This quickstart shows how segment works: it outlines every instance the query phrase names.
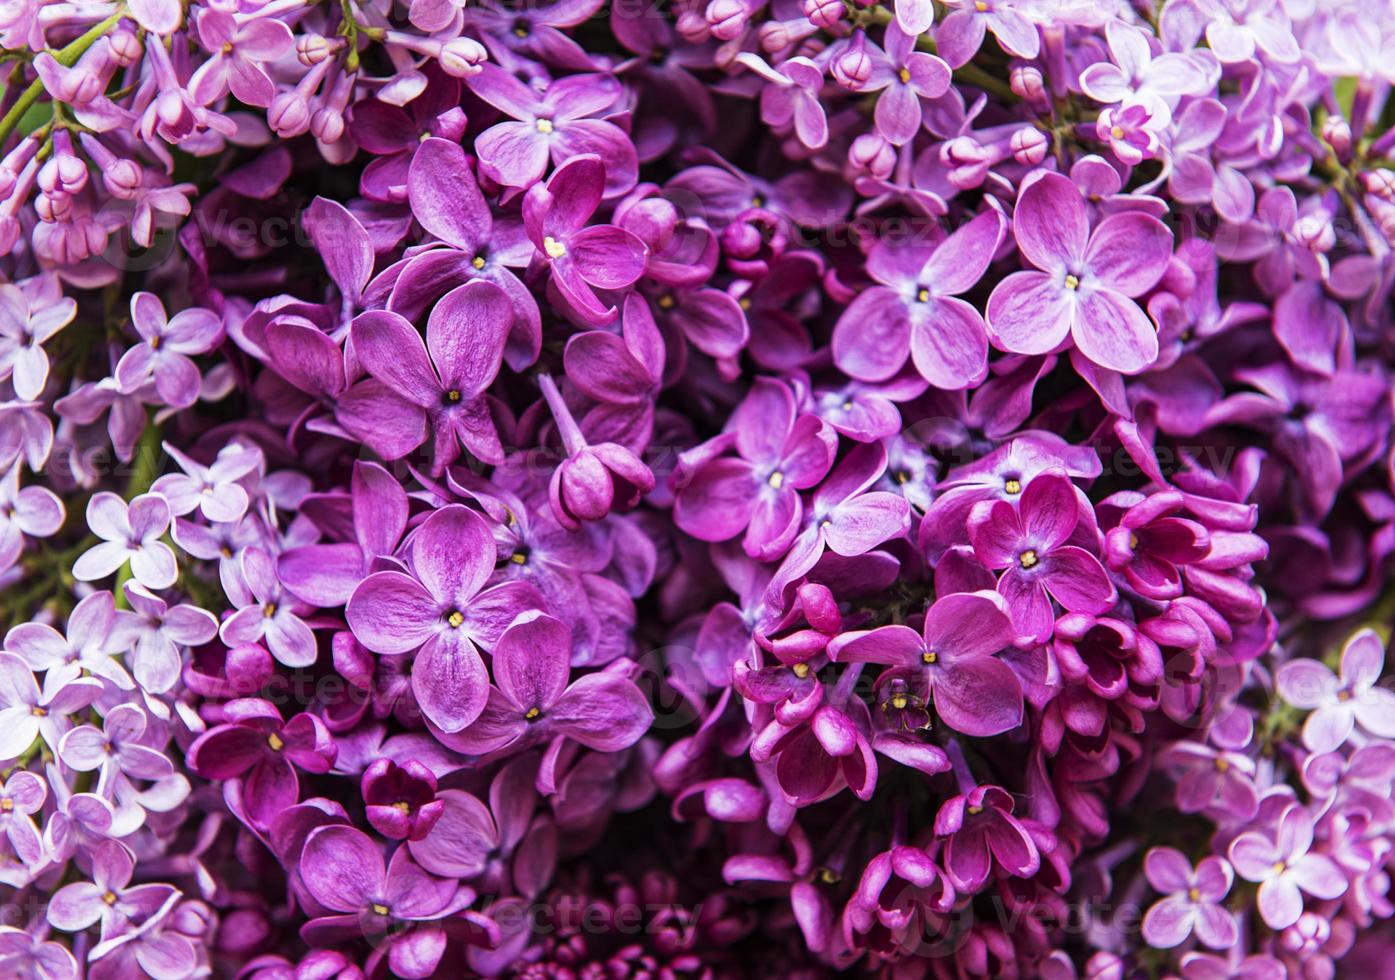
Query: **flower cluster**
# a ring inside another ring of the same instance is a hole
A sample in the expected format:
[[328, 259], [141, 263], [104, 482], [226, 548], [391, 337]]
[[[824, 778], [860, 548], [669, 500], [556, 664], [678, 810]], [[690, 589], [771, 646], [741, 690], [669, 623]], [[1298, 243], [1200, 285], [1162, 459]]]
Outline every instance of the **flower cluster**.
[[0, 975], [52, 979], [705, 976], [1327, 978], [1344, 969], [1378, 975], [1395, 949], [1395, 694], [1384, 681], [1395, 571], [1395, 10], [1388, 0], [676, 0], [672, 3], [469, 0], [33, 0], [0, 6]]

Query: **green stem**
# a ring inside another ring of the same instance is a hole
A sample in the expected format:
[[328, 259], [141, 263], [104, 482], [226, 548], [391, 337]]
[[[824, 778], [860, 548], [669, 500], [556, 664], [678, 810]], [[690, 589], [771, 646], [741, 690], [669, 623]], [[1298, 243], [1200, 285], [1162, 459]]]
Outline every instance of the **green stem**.
[[[126, 15], [123, 7], [94, 26], [57, 52], [54, 57], [62, 66], [71, 67], [100, 38], [104, 36]], [[45, 90], [41, 80], [36, 79], [19, 97], [9, 111], [0, 120], [0, 147], [7, 140], [25, 114], [38, 100]]]

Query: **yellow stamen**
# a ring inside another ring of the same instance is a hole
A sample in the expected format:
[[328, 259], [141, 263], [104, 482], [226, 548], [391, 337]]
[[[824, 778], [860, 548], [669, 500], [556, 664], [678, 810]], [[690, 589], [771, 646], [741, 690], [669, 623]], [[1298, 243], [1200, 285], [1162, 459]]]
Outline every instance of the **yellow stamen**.
[[929, 302], [930, 294], [928, 288], [920, 288], [917, 293], [916, 300], [921, 303]]
[[462, 395], [460, 391], [453, 388], [446, 393], [446, 400], [452, 403], [457, 403], [461, 401]]
[[676, 298], [671, 294], [665, 294], [660, 296], [657, 302], [660, 309], [667, 310], [673, 309], [676, 304]]
[[527, 554], [521, 551], [515, 551], [510, 557], [510, 562], [520, 565], [526, 564], [527, 559]]
[[114, 906], [118, 900], [118, 896], [112, 891], [108, 890], [102, 896], [102, 901], [109, 906]]
[[372, 909], [378, 916], [387, 916], [390, 910], [389, 910], [388, 906], [378, 903], [373, 903]]
[[452, 628], [459, 628], [464, 622], [464, 615], [458, 610], [453, 610], [447, 618], [447, 623]]
[[908, 700], [907, 695], [898, 693], [890, 699], [891, 706], [897, 710], [904, 710], [908, 704]]
[[1029, 569], [1038, 564], [1038, 557], [1034, 549], [1026, 549], [1019, 557], [1019, 564], [1025, 569]]
[[1196, 887], [1191, 887], [1188, 891], [1188, 900], [1194, 903], [1198, 902], [1201, 896], [1199, 889]]
[[558, 259], [566, 255], [566, 246], [550, 236], [546, 236], [543, 242], [544, 250], [549, 257], [553, 259]]
[[266, 603], [263, 608], [263, 612], [264, 618], [270, 619], [276, 615], [277, 607], [275, 603]]
[[1118, 140], [1124, 138], [1125, 132], [1122, 128], [1118, 126], [1112, 127], [1110, 132], [1113, 139]]
[[1067, 274], [1064, 281], [1066, 288], [1073, 290], [1078, 289], [1080, 282], [1079, 278], [1073, 274]]
[[744, 312], [748, 312], [752, 307], [752, 301], [747, 297], [742, 297], [737, 303]]
[[400, 801], [391, 805], [404, 814], [410, 814], [411, 808], [411, 804], [406, 801]]
[[486, 264], [486, 260], [481, 256], [477, 256], [472, 259], [471, 264], [475, 270], [480, 270], [484, 268]]
[[824, 883], [830, 885], [837, 884], [841, 879], [841, 875], [836, 871], [830, 868], [825, 867], [820, 869], [817, 873], [819, 880]]
[[783, 473], [776, 471], [771, 473], [768, 479], [768, 483], [772, 488], [777, 489], [781, 488], [785, 479]]
[[1016, 479], [1009, 479], [1005, 482], [1004, 489], [1008, 495], [1017, 495], [1022, 489], [1020, 481]]
[[938, 655], [936, 651], [928, 650], [922, 653], [922, 660], [924, 664], [929, 665], [935, 664], [938, 659]]
[[543, 134], [550, 134], [554, 132], [554, 125], [552, 121], [547, 119], [538, 119], [535, 125], [537, 131]]
[[980, 13], [987, 12], [988, 6], [985, 0], [975, 0], [974, 6], [976, 11]]
[[909, 69], [902, 67], [898, 73], [898, 77], [902, 84], [906, 84], [910, 82], [911, 76]]
[[800, 662], [793, 665], [791, 669], [797, 678], [804, 679], [808, 677], [810, 673], [810, 668], [808, 663]]
[[529, 721], [534, 721], [540, 717], [541, 713], [540, 709], [536, 707], [531, 707], [524, 715], [525, 719]]
[[273, 751], [280, 752], [284, 747], [284, 742], [277, 733], [270, 733], [267, 738], [267, 743]]
[[984, 807], [977, 805], [972, 805], [968, 807], [968, 813], [971, 815], [977, 815], [983, 812]]

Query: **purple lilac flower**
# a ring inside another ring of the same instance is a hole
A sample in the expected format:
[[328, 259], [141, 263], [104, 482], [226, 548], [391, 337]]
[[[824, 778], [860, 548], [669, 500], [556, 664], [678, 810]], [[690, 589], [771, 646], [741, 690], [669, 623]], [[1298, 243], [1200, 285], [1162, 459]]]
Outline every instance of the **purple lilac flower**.
[[483, 519], [464, 506], [451, 506], [436, 512], [415, 531], [410, 554], [411, 573], [384, 570], [370, 575], [356, 588], [348, 603], [345, 616], [358, 639], [372, 651], [393, 656], [414, 652], [412, 687], [425, 716], [446, 733], [459, 732], [481, 715], [488, 701], [488, 677], [477, 646], [490, 649], [517, 615], [542, 604], [541, 596], [525, 583], [507, 582], [484, 589], [494, 566], [494, 539]]
[[1321, 662], [1304, 658], [1292, 659], [1280, 668], [1276, 678], [1279, 693], [1290, 705], [1311, 711], [1303, 726], [1303, 743], [1313, 752], [1327, 752], [1339, 747], [1350, 738], [1357, 725], [1367, 732], [1380, 738], [1395, 738], [1395, 693], [1377, 685], [1384, 673], [1385, 647], [1378, 634], [1368, 629], [1358, 633], [1348, 640], [1341, 653], [1340, 678]]
[[1016, 272], [1004, 279], [989, 298], [986, 316], [991, 335], [1008, 351], [1039, 355], [1059, 348], [1069, 336], [1084, 356], [1100, 367], [1133, 374], [1148, 366], [1157, 356], [1156, 331], [1132, 298], [1142, 295], [1159, 281], [1171, 251], [1171, 235], [1157, 219], [1136, 212], [1111, 215], [1092, 229], [1081, 195], [1067, 178], [1047, 172], [1021, 192], [1014, 216], [1014, 236], [1023, 257], [1040, 271]]
[[128, 504], [115, 494], [101, 491], [88, 500], [87, 524], [102, 541], [82, 554], [73, 565], [73, 577], [83, 581], [93, 581], [110, 575], [129, 563], [131, 572], [136, 581], [150, 589], [164, 589], [174, 584], [178, 573], [173, 552], [161, 539], [170, 525], [170, 512], [168, 502], [158, 493], [146, 493], [137, 496]]
[[1336, 864], [1327, 855], [1311, 850], [1313, 839], [1313, 819], [1302, 806], [1292, 804], [1285, 809], [1272, 833], [1248, 831], [1239, 835], [1231, 844], [1228, 852], [1231, 863], [1242, 878], [1259, 884], [1258, 909], [1265, 923], [1273, 929], [1284, 929], [1298, 920], [1303, 908], [1303, 892], [1321, 899], [1336, 899], [1347, 890], [1347, 881]]
[[209, 311], [197, 308], [186, 309], [168, 319], [163, 303], [154, 294], [142, 292], [132, 297], [130, 310], [132, 325], [141, 341], [129, 349], [117, 365], [115, 378], [123, 394], [132, 394], [148, 381], [153, 379], [155, 389], [166, 404], [176, 408], [184, 408], [193, 404], [199, 396], [200, 371], [191, 358], [211, 350], [222, 340], [223, 328], [220, 319]]
[[1234, 945], [1238, 937], [1238, 930], [1233, 916], [1221, 903], [1229, 892], [1233, 881], [1233, 872], [1224, 859], [1214, 856], [1203, 857], [1194, 870], [1182, 853], [1172, 848], [1152, 848], [1145, 857], [1145, 873], [1150, 884], [1166, 897], [1150, 907], [1144, 918], [1143, 929], [1148, 942], [1159, 948], [1173, 948], [1194, 932], [1202, 943], [1211, 949], [1226, 949]]

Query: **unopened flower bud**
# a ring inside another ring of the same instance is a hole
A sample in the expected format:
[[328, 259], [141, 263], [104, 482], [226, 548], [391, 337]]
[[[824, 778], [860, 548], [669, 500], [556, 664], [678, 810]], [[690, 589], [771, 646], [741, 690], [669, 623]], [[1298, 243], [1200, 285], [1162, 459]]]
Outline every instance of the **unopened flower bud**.
[[1040, 164], [1046, 156], [1049, 144], [1046, 134], [1031, 126], [1021, 128], [1011, 135], [1011, 147], [1014, 158], [1018, 163], [1027, 166], [1034, 166]]
[[308, 67], [312, 67], [333, 56], [341, 46], [343, 42], [338, 39], [332, 40], [316, 33], [308, 33], [297, 38], [296, 45], [296, 54], [300, 63]]
[[1388, 202], [1395, 202], [1395, 172], [1387, 168], [1376, 168], [1378, 169], [1362, 172], [1358, 177], [1358, 181], [1366, 192]]
[[1349, 160], [1351, 156], [1353, 137], [1351, 126], [1345, 118], [1339, 115], [1327, 117], [1322, 126], [1322, 137], [1332, 148], [1336, 155], [1343, 160]]
[[143, 45], [137, 32], [124, 24], [108, 36], [110, 44], [111, 55], [118, 65], [127, 67], [137, 62], [143, 54]]
[[322, 107], [313, 113], [310, 124], [310, 129], [315, 138], [327, 143], [337, 142], [343, 135], [345, 128], [345, 121], [342, 113], [332, 107]]
[[442, 70], [453, 77], [464, 78], [474, 76], [480, 72], [484, 63], [488, 60], [487, 52], [479, 42], [467, 37], [459, 37], [442, 46], [441, 50], [437, 57]]
[[267, 123], [280, 138], [288, 138], [302, 134], [307, 131], [310, 123], [311, 113], [307, 100], [296, 91], [281, 92], [274, 98], [268, 110]]
[[705, 17], [697, 11], [689, 10], [678, 15], [675, 21], [675, 30], [687, 43], [696, 44], [704, 42], [711, 36], [711, 29]]
[[1044, 80], [1040, 69], [1034, 65], [1028, 64], [1014, 64], [1010, 70], [1009, 79], [1010, 88], [1014, 95], [1025, 101], [1034, 102], [1039, 101], [1044, 95]]
[[854, 90], [860, 89], [870, 79], [873, 67], [872, 59], [867, 53], [863, 44], [855, 42], [833, 59], [830, 65], [830, 73], [836, 82], [846, 88]]
[[745, 29], [749, 18], [749, 11], [743, 0], [712, 0], [706, 10], [706, 19], [711, 29], [712, 34], [720, 40], [729, 41], [738, 38]]
[[848, 157], [850, 164], [859, 170], [864, 170], [875, 178], [886, 178], [893, 172], [897, 159], [895, 147], [883, 136], [873, 131], [858, 136], [850, 146]]
[[821, 29], [829, 29], [844, 17], [844, 5], [838, 0], [802, 0], [802, 10], [805, 16], [817, 27]]

